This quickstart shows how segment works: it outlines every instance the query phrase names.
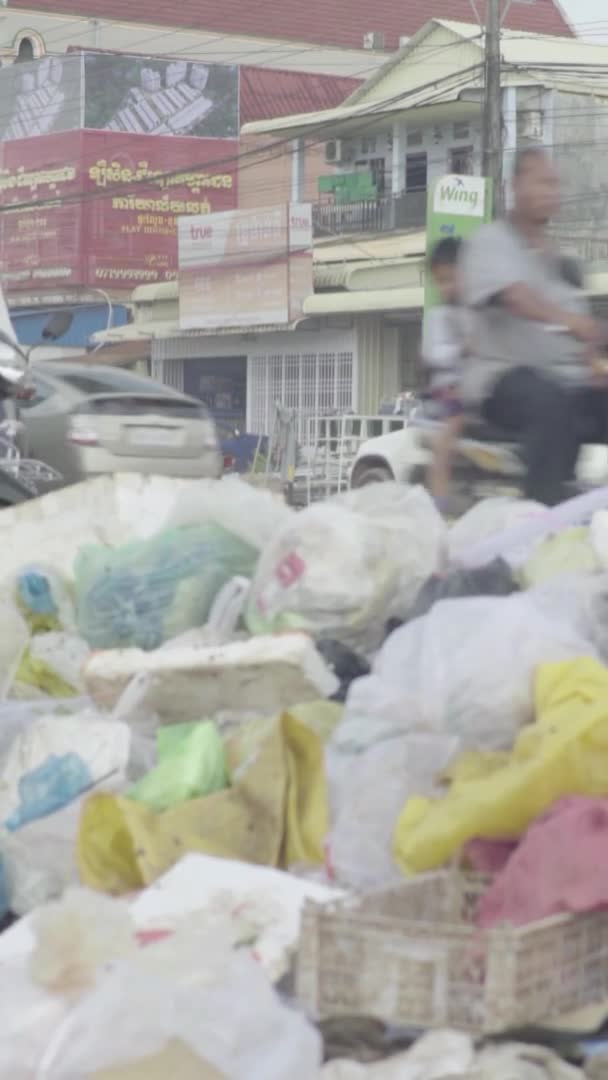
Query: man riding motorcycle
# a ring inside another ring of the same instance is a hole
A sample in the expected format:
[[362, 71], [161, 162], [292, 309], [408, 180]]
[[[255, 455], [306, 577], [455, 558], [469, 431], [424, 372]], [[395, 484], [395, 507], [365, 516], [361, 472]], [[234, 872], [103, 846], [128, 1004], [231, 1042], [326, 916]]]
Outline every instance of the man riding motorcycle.
[[552, 506], [567, 497], [567, 485], [573, 478], [579, 453], [583, 443], [608, 443], [608, 387], [593, 382], [597, 377], [596, 357], [604, 336], [601, 325], [590, 315], [588, 304], [576, 281], [563, 274], [563, 265], [546, 228], [559, 208], [559, 181], [550, 158], [542, 148], [528, 148], [517, 154], [513, 180], [514, 208], [509, 217], [481, 228], [467, 244], [462, 263], [464, 301], [472, 312], [474, 348], [465, 368], [461, 393], [466, 404], [479, 411], [488, 422], [502, 428], [521, 444], [526, 468], [525, 496]]

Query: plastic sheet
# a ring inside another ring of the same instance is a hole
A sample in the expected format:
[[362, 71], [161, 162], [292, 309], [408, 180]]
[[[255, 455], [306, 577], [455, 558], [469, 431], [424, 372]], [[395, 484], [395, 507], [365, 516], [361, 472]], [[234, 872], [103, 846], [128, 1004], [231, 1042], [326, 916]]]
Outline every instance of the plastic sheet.
[[28, 974], [7, 970], [0, 971], [0, 994], [6, 1003], [0, 1061], [1, 1075], [21, 1079], [25, 1060], [38, 1080], [73, 1080], [155, 1057], [177, 1041], [230, 1080], [312, 1080], [321, 1065], [321, 1037], [302, 1016], [281, 1003], [260, 967], [246, 950], [233, 950], [230, 934], [221, 918], [191, 918], [170, 937], [138, 950], [135, 946], [135, 929], [126, 907], [79, 890], [68, 893], [64, 901], [41, 911], [36, 918], [37, 943]]
[[459, 736], [467, 749], [509, 749], [521, 726], [533, 720], [533, 675], [539, 664], [594, 654], [594, 647], [570, 619], [555, 620], [542, 612], [524, 592], [505, 598], [477, 598], [440, 601], [427, 615], [404, 626], [391, 635], [376, 658], [371, 675], [354, 683], [347, 698], [345, 717], [339, 733], [342, 740], [356, 744], [362, 737], [367, 743], [371, 729], [379, 739], [385, 733], [422, 731]]

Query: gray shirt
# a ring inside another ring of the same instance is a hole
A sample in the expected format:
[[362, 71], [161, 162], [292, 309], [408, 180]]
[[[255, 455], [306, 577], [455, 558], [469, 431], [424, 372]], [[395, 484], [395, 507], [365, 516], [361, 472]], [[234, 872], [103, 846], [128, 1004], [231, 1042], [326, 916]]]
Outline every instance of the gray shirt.
[[583, 381], [587, 372], [583, 346], [569, 334], [557, 332], [558, 328], [516, 316], [499, 301], [500, 294], [515, 284], [525, 284], [562, 309], [574, 313], [588, 313], [588, 303], [583, 293], [563, 279], [558, 258], [530, 247], [521, 233], [507, 221], [497, 221], [480, 229], [469, 242], [464, 252], [462, 265], [464, 300], [472, 311], [474, 355], [466, 364], [463, 377], [462, 392], [464, 400], [477, 405], [489, 396], [495, 383], [510, 369], [520, 366], [539, 367], [559, 379], [574, 383]]

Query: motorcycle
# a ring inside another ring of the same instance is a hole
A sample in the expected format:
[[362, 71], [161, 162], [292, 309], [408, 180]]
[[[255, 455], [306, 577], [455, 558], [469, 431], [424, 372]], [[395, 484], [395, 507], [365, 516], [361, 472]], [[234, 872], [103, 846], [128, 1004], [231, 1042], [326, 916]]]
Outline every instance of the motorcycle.
[[[479, 420], [471, 420], [458, 441], [452, 463], [452, 487], [455, 513], [463, 512], [479, 500], [496, 495], [520, 495], [525, 474], [525, 467], [520, 447], [506, 431]], [[378, 482], [394, 481], [425, 485], [434, 450], [434, 444], [442, 425], [431, 401], [421, 396], [412, 401], [412, 396], [408, 395], [403, 428], [367, 441], [359, 449], [351, 472], [350, 487], [355, 488]], [[608, 483], [608, 447], [586, 445], [581, 454], [572, 495]]]
[[[44, 463], [25, 456], [23, 452], [23, 425], [18, 418], [18, 402], [31, 396], [32, 390], [27, 378], [31, 354], [36, 346], [25, 349], [5, 331], [0, 328], [0, 344], [8, 347], [21, 362], [20, 367], [0, 360], [0, 404], [5, 414], [4, 419], [0, 421], [0, 509], [14, 506], [36, 497], [60, 483], [62, 478], [58, 472]], [[52, 316], [43, 330], [43, 343], [52, 342], [63, 336], [70, 327], [73, 317], [69, 312], [59, 312]]]

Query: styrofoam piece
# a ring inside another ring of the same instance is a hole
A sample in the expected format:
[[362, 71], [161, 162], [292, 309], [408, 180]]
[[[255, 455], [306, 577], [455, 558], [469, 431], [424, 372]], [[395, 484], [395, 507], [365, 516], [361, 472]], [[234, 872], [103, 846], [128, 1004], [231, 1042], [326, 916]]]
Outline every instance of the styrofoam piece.
[[501, 556], [513, 566], [520, 566], [527, 560], [534, 545], [547, 537], [564, 529], [588, 524], [597, 512], [608, 509], [608, 486], [604, 486], [570, 500], [517, 524], [511, 528], [498, 533], [471, 547], [469, 551], [460, 553], [459, 561], [462, 566], [479, 566], [484, 565]]
[[92, 656], [85, 669], [85, 684], [95, 702], [103, 708], [113, 708], [133, 678], [151, 677], [145, 699], [146, 706], [167, 721], [202, 719], [223, 711], [255, 713], [271, 716], [290, 706], [333, 696], [338, 688], [338, 681], [320, 656], [311, 640], [300, 633], [274, 637], [263, 636], [215, 647], [186, 645], [146, 653], [139, 650], [112, 650]]

